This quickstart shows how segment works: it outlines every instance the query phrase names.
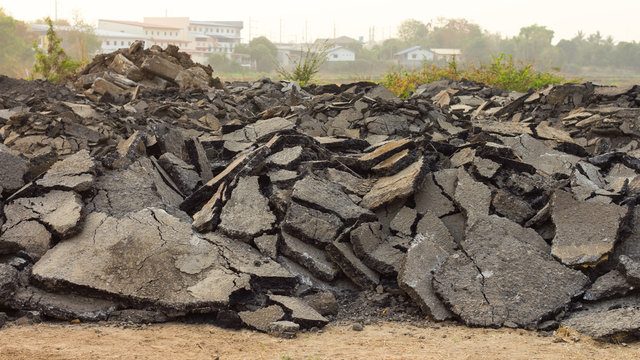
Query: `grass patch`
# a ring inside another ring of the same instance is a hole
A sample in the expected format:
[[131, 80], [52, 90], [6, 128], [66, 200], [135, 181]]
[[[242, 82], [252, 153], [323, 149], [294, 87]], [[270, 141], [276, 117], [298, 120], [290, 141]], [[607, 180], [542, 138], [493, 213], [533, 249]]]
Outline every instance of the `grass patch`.
[[393, 69], [386, 74], [381, 83], [395, 93], [404, 98], [408, 97], [415, 88], [421, 84], [440, 80], [446, 78], [458, 81], [464, 79], [499, 87], [509, 90], [524, 92], [551, 84], [560, 84], [568, 82], [573, 82], [577, 80], [568, 80], [554, 72], [544, 72], [536, 70], [532, 64], [516, 64], [510, 55], [502, 54], [493, 58], [492, 63], [476, 65], [472, 63], [463, 67], [459, 66], [455, 58], [444, 66], [432, 65], [425, 62], [422, 68], [417, 70]]

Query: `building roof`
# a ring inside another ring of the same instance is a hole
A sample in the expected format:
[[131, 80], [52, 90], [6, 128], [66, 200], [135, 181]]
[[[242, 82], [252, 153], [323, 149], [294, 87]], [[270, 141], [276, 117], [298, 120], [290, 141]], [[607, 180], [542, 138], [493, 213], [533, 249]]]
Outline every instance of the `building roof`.
[[133, 26], [137, 26], [145, 28], [167, 29], [172, 30], [182, 30], [179, 28], [164, 25], [147, 23], [143, 22], [127, 21], [117, 20], [113, 20], [101, 19], [98, 21], [103, 21], [107, 22], [116, 23]]
[[431, 49], [427, 49], [421, 46], [414, 46], [409, 48], [408, 48], [399, 52], [395, 53], [396, 56], [401, 55], [403, 55], [409, 53], [413, 51], [420, 50], [425, 50], [433, 52]]
[[98, 37], [120, 38], [133, 39], [137, 39], [144, 40], [149, 39], [149, 36], [137, 34], [128, 33], [124, 32], [107, 30], [99, 29], [95, 29], [94, 32]]
[[192, 25], [214, 26], [221, 26], [234, 27], [242, 29], [243, 27], [243, 22], [241, 21], [190, 21], [189, 24]]
[[462, 54], [462, 50], [460, 49], [456, 49], [438, 48], [434, 48], [429, 50], [438, 55], [460, 55]]
[[347, 51], [355, 54], [356, 53], [352, 50], [348, 48], [341, 46], [336, 46], [326, 51], [326, 53], [331, 53], [341, 49], [343, 49]]

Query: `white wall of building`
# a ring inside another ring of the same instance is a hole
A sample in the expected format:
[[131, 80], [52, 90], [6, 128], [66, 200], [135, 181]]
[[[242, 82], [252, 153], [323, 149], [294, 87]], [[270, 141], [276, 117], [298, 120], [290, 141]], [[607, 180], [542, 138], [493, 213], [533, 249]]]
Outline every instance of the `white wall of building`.
[[329, 51], [327, 54], [327, 61], [333, 62], [334, 61], [355, 61], [355, 53], [349, 49], [341, 47]]

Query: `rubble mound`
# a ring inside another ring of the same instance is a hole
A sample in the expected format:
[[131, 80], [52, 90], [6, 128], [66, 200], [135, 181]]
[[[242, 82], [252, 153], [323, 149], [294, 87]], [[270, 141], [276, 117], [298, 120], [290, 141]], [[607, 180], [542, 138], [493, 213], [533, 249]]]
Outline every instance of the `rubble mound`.
[[[599, 87], [589, 83], [554, 86], [519, 94], [470, 82], [443, 81], [422, 85], [407, 99], [398, 98], [381, 85], [370, 83], [300, 87], [297, 83], [262, 80], [213, 86], [210, 69], [195, 65], [173, 48], [144, 50], [138, 42], [128, 49], [97, 57], [75, 81], [76, 91], [40, 82], [24, 82], [29, 91], [9, 88], [19, 81], [0, 77], [0, 129], [0, 309], [14, 318], [31, 313], [62, 320], [155, 322], [202, 316], [224, 327], [246, 327], [290, 338], [300, 328], [320, 327], [335, 319], [418, 319], [421, 313], [436, 321], [451, 319], [475, 326], [553, 329], [563, 325], [604, 340], [638, 333], [636, 285], [640, 278], [640, 208], [636, 207], [640, 186], [640, 88]], [[206, 81], [197, 82], [204, 71]]]

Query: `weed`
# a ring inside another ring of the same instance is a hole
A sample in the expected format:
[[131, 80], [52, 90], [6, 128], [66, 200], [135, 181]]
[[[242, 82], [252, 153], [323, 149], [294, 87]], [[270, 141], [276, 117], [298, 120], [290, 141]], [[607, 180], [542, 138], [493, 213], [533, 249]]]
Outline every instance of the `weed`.
[[330, 47], [330, 45], [326, 40], [325, 42], [312, 45], [308, 47], [306, 51], [300, 51], [304, 54], [297, 58], [288, 57], [294, 64], [293, 70], [289, 71], [280, 64], [276, 64], [276, 71], [283, 79], [295, 81], [299, 82], [301, 86], [306, 86], [312, 81], [322, 65], [327, 61], [327, 53]]
[[60, 44], [63, 40], [58, 37], [54, 30], [52, 20], [49, 18], [46, 19], [49, 28], [46, 35], [47, 43], [47, 49], [46, 54], [38, 45], [35, 41], [33, 45], [36, 55], [36, 59], [33, 70], [33, 74], [39, 74], [49, 81], [56, 82], [66, 76], [70, 75], [80, 66], [79, 62], [74, 61], [66, 55]]
[[477, 66], [473, 63], [461, 68], [454, 57], [445, 67], [428, 64], [426, 61], [421, 70], [392, 69], [385, 76], [381, 83], [395, 93], [404, 98], [408, 97], [419, 84], [436, 81], [446, 78], [458, 81], [464, 79], [499, 87], [509, 90], [524, 92], [551, 84], [558, 84], [568, 82], [568, 80], [554, 73], [537, 71], [531, 63], [515, 64], [511, 55], [501, 54], [492, 58], [492, 63]]

